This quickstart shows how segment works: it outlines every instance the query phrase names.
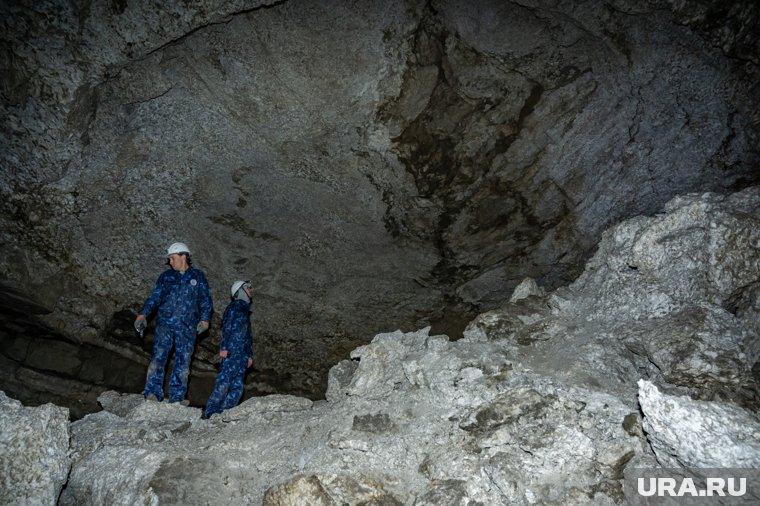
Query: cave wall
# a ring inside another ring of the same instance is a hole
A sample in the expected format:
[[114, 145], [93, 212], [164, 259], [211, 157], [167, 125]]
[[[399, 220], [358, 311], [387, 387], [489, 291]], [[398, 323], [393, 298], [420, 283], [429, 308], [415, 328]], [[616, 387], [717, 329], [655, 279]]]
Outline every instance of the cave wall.
[[[186, 241], [211, 283], [217, 316], [196, 354], [195, 378], [212, 376], [219, 320], [233, 279], [251, 279], [255, 288], [255, 366], [249, 378], [250, 391], [322, 395], [329, 367], [377, 332], [428, 325], [455, 337], [475, 313], [498, 306], [526, 275], [549, 289], [574, 279], [605, 227], [631, 215], [656, 213], [672, 196], [689, 191], [738, 189], [758, 181], [758, 149], [757, 8], [749, 1], [722, 8], [718, 2], [666, 2], [339, 1], [205, 2], [184, 3], [78, 2], [5, 3], [0, 7], [2, 80], [0, 277], [4, 293], [18, 293], [42, 309], [38, 334], [109, 350], [141, 365], [151, 341], [136, 341], [129, 324], [163, 266], [164, 247], [176, 240]], [[3, 321], [15, 321], [23, 310], [9, 305]], [[21, 338], [37, 339], [31, 328]]]

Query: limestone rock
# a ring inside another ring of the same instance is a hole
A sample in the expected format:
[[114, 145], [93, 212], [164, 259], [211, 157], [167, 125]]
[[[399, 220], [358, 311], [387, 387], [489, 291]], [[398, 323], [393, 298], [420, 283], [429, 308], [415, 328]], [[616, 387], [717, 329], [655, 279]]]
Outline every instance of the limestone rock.
[[[637, 316], [631, 310], [637, 310], [647, 317], [667, 314], [677, 308], [700, 301], [719, 306], [739, 289], [760, 277], [760, 256], [757, 245], [760, 240], [760, 186], [729, 195], [707, 194], [692, 194], [673, 199], [665, 208], [663, 213], [652, 218], [640, 217], [613, 227], [605, 233], [597, 254], [588, 263], [584, 272], [570, 289], [587, 293], [584, 308], [590, 318], [609, 317], [617, 313], [629, 318]], [[594, 284], [609, 293], [604, 297], [591, 297], [587, 288]]]
[[582, 275], [575, 282], [542, 298], [538, 297], [517, 300], [476, 317], [465, 332], [466, 341], [500, 340], [510, 342], [510, 358], [553, 377], [585, 377], [587, 384], [619, 395], [630, 389], [640, 377], [668, 383], [697, 398], [733, 400], [753, 409], [760, 405], [760, 392], [753, 368], [760, 357], [760, 334], [754, 319], [757, 293], [754, 287], [760, 277], [760, 188], [755, 187], [730, 195], [694, 194], [678, 197], [668, 204], [662, 214], [649, 218], [641, 216], [622, 222], [604, 233], [596, 254], [590, 259]]
[[[605, 394], [561, 384], [523, 369], [514, 370], [496, 342], [450, 342], [442, 336], [429, 336], [426, 328], [420, 332], [383, 334], [356, 352], [359, 361], [345, 393], [334, 400], [311, 403], [281, 397], [253, 399], [204, 422], [195, 409], [108, 394], [108, 411], [86, 416], [72, 425], [72, 452], [75, 461], [71, 479], [61, 499], [62, 504], [98, 504], [107, 488], [110, 501], [146, 503], [165, 497], [183, 497], [188, 504], [202, 504], [211, 483], [215, 483], [216, 500], [273, 504], [362, 504], [429, 504], [436, 499], [452, 505], [465, 499], [491, 505], [503, 502], [528, 503], [531, 496], [560, 501], [579, 501], [576, 492], [561, 486], [567, 475], [578, 476], [577, 489], [600, 499], [620, 496], [619, 473], [632, 454], [643, 451], [641, 436], [628, 432], [623, 423], [632, 408]], [[120, 464], [139, 467], [138, 473], [113, 473], [118, 458]]]
[[384, 491], [382, 486], [370, 479], [364, 477], [328, 475], [319, 475], [297, 476], [284, 483], [271, 488], [267, 491], [262, 502], [262, 506], [294, 506], [306, 504], [317, 506], [355, 506], [366, 505], [389, 506], [403, 506], [400, 502]]
[[730, 395], [734, 391], [734, 400], [738, 400], [742, 387], [756, 388], [751, 371], [758, 357], [752, 350], [758, 346], [759, 335], [749, 332], [739, 319], [713, 306], [691, 306], [658, 318], [631, 325], [628, 331], [619, 333], [627, 349], [639, 357], [646, 357], [655, 367], [664, 380], [671, 384], [696, 389], [701, 397], [709, 398], [715, 395]]
[[517, 286], [509, 300], [509, 302], [514, 302], [532, 296], [536, 296], [541, 297], [545, 295], [545, 293], [532, 278], [526, 278]]
[[[242, 276], [254, 282], [257, 352], [248, 391], [323, 397], [328, 369], [378, 333], [431, 327], [456, 339], [474, 315], [498, 308], [527, 276], [550, 291], [575, 279], [605, 229], [623, 219], [657, 212], [678, 193], [740, 189], [759, 182], [756, 2], [613, 1], [601, 8], [594, 2], [527, 2], [436, 0], [294, 2], [267, 0], [204, 0], [192, 2], [0, 2], [0, 164], [0, 298], [15, 292], [14, 304], [0, 304], [0, 349], [28, 350], [29, 368], [17, 353], [5, 358], [53, 385], [60, 377], [79, 382], [75, 394], [15, 381], [16, 367], [2, 367], [0, 383], [35, 402], [51, 395], [78, 415], [97, 409], [95, 397], [107, 389], [138, 392], [151, 344], [133, 335], [130, 322], [163, 266], [163, 248], [175, 240], [186, 241], [211, 282], [217, 316], [223, 312], [228, 283]], [[748, 263], [732, 273], [713, 265], [705, 275], [718, 284], [702, 288], [699, 272], [681, 263], [681, 281], [653, 294], [642, 288], [636, 295], [662, 311], [702, 289], [721, 297], [755, 267]], [[679, 238], [661, 236], [655, 227], [639, 240], [634, 266], [649, 277], [672, 270], [687, 255], [703, 260], [704, 250], [679, 248]], [[210, 388], [219, 318], [214, 317], [210, 340], [200, 343], [189, 396], [198, 404]], [[716, 237], [737, 224], [735, 217], [716, 213], [714, 226], [685, 232], [685, 238]], [[754, 237], [741, 227], [708, 254], [718, 263], [723, 246]], [[68, 358], [50, 362], [40, 350], [55, 345]], [[698, 209], [683, 202], [679, 221]], [[608, 310], [632, 311], [610, 300]]]
[[5, 505], [32, 506], [48, 506], [56, 504], [59, 494], [67, 480], [70, 466], [69, 451], [69, 414], [67, 409], [49, 404], [37, 407], [25, 407], [19, 402], [6, 396], [4, 392], [0, 392], [0, 502]]
[[414, 506], [467, 506], [472, 503], [469, 501], [466, 488], [463, 481], [457, 480], [444, 480], [446, 481], [432, 482], [430, 486], [426, 492], [415, 500]]
[[[474, 319], [459, 341], [431, 333], [431, 328], [377, 334], [370, 343], [359, 347], [330, 371], [327, 400], [315, 401], [288, 395], [260, 396], [204, 421], [198, 409], [143, 400], [141, 396], [108, 392], [99, 400], [105, 409], [71, 424], [72, 475], [61, 497], [60, 504], [147, 504], [177, 500], [189, 505], [215, 502], [283, 504], [511, 504], [621, 504], [626, 500], [623, 479], [632, 467], [689, 466], [759, 466], [758, 418], [743, 408], [757, 405], [755, 322], [758, 249], [755, 237], [760, 191], [750, 189], [728, 196], [709, 194], [687, 195], [673, 202], [662, 215], [625, 221], [607, 233], [583, 275], [570, 286], [508, 302]], [[694, 257], [668, 255], [678, 240]], [[713, 220], [724, 220], [732, 226], [710, 228]], [[635, 265], [629, 262], [635, 257], [647, 260]]]
[[661, 393], [653, 383], [641, 380], [639, 384], [639, 400], [644, 416], [643, 427], [660, 464], [664, 467], [709, 468], [758, 468], [760, 464], [760, 418], [735, 405], [712, 402], [696, 401], [684, 396], [673, 396]]

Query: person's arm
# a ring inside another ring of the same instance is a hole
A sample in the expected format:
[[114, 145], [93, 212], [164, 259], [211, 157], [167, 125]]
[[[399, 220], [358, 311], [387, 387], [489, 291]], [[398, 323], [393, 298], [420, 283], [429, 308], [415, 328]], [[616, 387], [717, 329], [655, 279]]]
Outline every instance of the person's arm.
[[152, 291], [146, 300], [138, 316], [142, 316], [148, 318], [158, 307], [160, 305], [164, 290], [164, 273], [162, 273], [157, 280]]
[[252, 344], [253, 336], [251, 321], [251, 314], [248, 310], [245, 315], [244, 323], [245, 331], [242, 335], [241, 350], [244, 356], [247, 357], [247, 368], [251, 368], [253, 361], [252, 357], [253, 355], [253, 348]]
[[147, 327], [147, 318], [160, 304], [163, 292], [163, 272], [157, 280], [151, 293], [136, 318], [134, 324], [135, 329], [142, 337]]
[[221, 334], [220, 343], [220, 355], [223, 359], [228, 357], [230, 343], [229, 338], [233, 329], [232, 323], [233, 317], [233, 308], [229, 305], [225, 310], [222, 319], [222, 323], [220, 329]]
[[199, 286], [198, 287], [200, 300], [199, 301], [201, 322], [209, 323], [213, 310], [213, 303], [208, 283], [205, 276], [202, 272], [199, 272], [198, 281]]
[[247, 337], [246, 319], [248, 314], [239, 309], [239, 306], [232, 307], [223, 324], [222, 337], [220, 348], [237, 356], [245, 351], [243, 340]]

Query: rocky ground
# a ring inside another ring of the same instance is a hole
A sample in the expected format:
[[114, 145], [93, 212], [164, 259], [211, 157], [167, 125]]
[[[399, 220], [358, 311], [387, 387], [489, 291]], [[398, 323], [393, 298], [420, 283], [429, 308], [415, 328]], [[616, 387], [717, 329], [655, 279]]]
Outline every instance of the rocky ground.
[[[2, 397], [2, 439], [9, 443], [0, 463], [6, 477], [2, 501], [11, 504], [54, 504], [60, 491], [59, 504], [262, 504], [377, 505], [620, 504], [625, 498], [624, 477], [637, 468], [756, 468], [760, 466], [760, 399], [755, 365], [760, 355], [760, 187], [729, 195], [691, 194], [673, 199], [659, 216], [634, 218], [606, 231], [595, 255], [575, 283], [548, 293], [528, 278], [500, 308], [477, 316], [458, 341], [423, 331], [382, 333], [331, 369], [326, 401], [279, 395], [254, 398], [206, 421], [195, 408], [144, 401], [141, 396], [107, 391], [98, 399], [103, 409], [70, 425], [55, 407], [26, 408]], [[26, 422], [33, 411], [49, 421], [47, 429], [36, 429]], [[71, 430], [70, 448], [59, 442]], [[64, 487], [61, 470], [71, 468]], [[46, 459], [35, 459], [44, 448]], [[19, 452], [30, 458], [11, 458]], [[40, 437], [26, 436], [35, 429]]]

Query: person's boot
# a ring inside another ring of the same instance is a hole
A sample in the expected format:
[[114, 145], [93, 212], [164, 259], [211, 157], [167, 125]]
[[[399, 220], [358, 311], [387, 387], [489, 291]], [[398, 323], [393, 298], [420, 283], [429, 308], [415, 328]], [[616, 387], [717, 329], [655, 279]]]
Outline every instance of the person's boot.
[[181, 405], [186, 407], [189, 406], [190, 402], [188, 399], [185, 399], [181, 401], [180, 402]]
[[156, 395], [154, 394], [150, 394], [144, 398], [147, 400], [150, 401], [158, 402], [158, 399]]

